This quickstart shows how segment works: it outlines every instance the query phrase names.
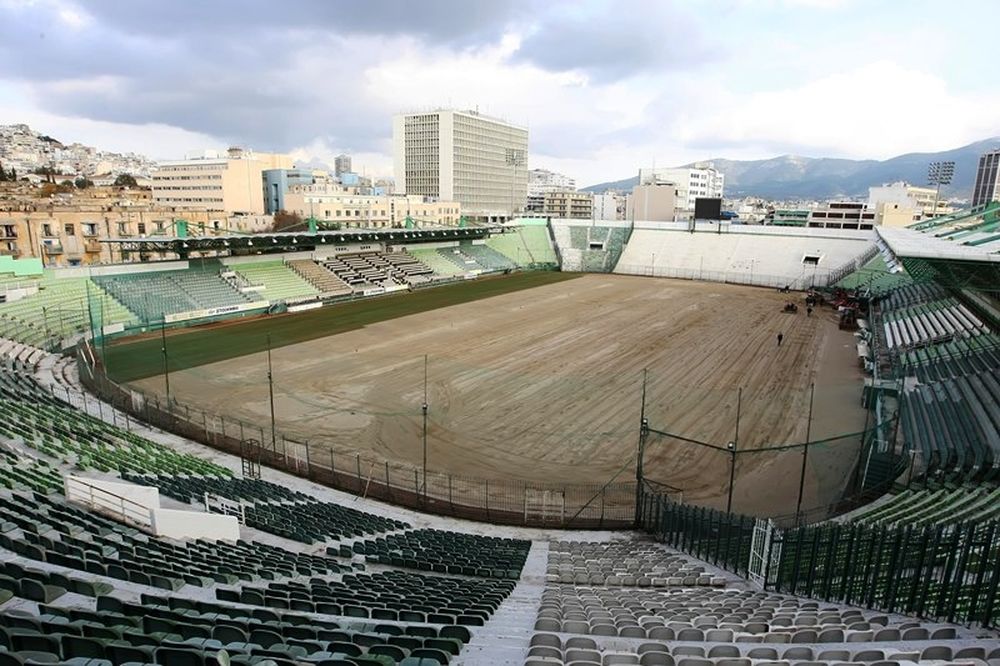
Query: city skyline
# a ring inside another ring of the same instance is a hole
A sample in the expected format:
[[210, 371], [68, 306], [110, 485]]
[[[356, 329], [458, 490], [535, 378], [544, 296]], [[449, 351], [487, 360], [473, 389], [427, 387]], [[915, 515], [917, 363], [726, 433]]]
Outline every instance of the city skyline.
[[[237, 144], [258, 150], [288, 152], [301, 164], [319, 160], [332, 166], [337, 153], [352, 154], [355, 170], [384, 176], [392, 173], [392, 114], [422, 108], [474, 108], [531, 128], [530, 165], [568, 174], [581, 185], [632, 175], [642, 166], [680, 164], [717, 157], [751, 159], [786, 154], [878, 159], [910, 151], [934, 151], [999, 134], [997, 74], [984, 67], [978, 41], [965, 39], [970, 11], [987, 24], [1000, 8], [969, 2], [912, 4], [903, 12], [854, 0], [715, 0], [706, 3], [636, 4], [628, 12], [609, 2], [561, 3], [495, 2], [455, 11], [457, 4], [441, 0], [414, 6], [389, 2], [362, 10], [330, 3], [295, 2], [279, 16], [247, 9], [236, 14], [224, 3], [206, 3], [181, 13], [172, 5], [0, 0], [0, 123], [24, 122], [43, 132], [111, 150], [140, 152], [158, 159], [180, 158], [188, 150]], [[913, 44], [933, 44], [935, 56]]]

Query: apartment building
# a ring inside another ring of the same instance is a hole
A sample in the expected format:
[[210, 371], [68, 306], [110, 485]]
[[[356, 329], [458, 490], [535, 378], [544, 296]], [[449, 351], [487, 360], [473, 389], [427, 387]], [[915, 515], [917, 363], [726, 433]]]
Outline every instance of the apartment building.
[[218, 234], [233, 231], [253, 233], [269, 230], [274, 220], [269, 216], [231, 215], [208, 211], [177, 211], [156, 205], [147, 191], [95, 187], [70, 194], [61, 193], [50, 198], [39, 198], [36, 190], [28, 189], [15, 193], [6, 188], [0, 204], [0, 254], [20, 258], [40, 258], [45, 266], [71, 266], [175, 258], [166, 254], [143, 256], [120, 252], [118, 245], [101, 241], [109, 239], [177, 235], [177, 220], [185, 220], [188, 233], [193, 236]]
[[528, 130], [502, 120], [482, 115], [475, 111], [439, 110], [425, 113], [398, 114], [393, 118], [393, 146], [396, 193], [457, 202], [466, 215], [483, 222], [496, 222], [509, 219], [515, 211], [523, 211], [526, 205], [527, 187]]
[[935, 188], [912, 185], [903, 181], [900, 181], [869, 188], [867, 208], [875, 212], [875, 219], [878, 224], [884, 224], [882, 218], [887, 216], [892, 224], [886, 226], [895, 226], [906, 217], [905, 211], [909, 211], [910, 222], [930, 217], [952, 213], [955, 209], [946, 201], [941, 201], [937, 196]]
[[549, 217], [571, 219], [593, 219], [593, 196], [586, 192], [560, 190], [541, 193], [540, 211], [531, 211]]
[[195, 157], [177, 161], [161, 162], [152, 179], [153, 200], [156, 205], [183, 211], [217, 211], [235, 214], [261, 215], [265, 213], [265, 200], [263, 184], [263, 171], [273, 169], [289, 169], [293, 166], [291, 157], [281, 154], [257, 153], [239, 148], [230, 148], [225, 154], [219, 154], [211, 151]]
[[626, 206], [627, 219], [643, 221], [675, 221], [677, 217], [677, 189], [675, 185], [669, 182], [655, 181], [650, 183], [635, 185], [627, 199]]
[[345, 228], [400, 228], [406, 226], [408, 218], [416, 226], [440, 225], [447, 226], [459, 225], [461, 218], [461, 207], [458, 202], [437, 200], [415, 195], [382, 195], [360, 194], [356, 188], [347, 188], [335, 184], [319, 183], [312, 185], [298, 185], [290, 187], [285, 196], [285, 210], [305, 218], [314, 217], [320, 221], [338, 224]]

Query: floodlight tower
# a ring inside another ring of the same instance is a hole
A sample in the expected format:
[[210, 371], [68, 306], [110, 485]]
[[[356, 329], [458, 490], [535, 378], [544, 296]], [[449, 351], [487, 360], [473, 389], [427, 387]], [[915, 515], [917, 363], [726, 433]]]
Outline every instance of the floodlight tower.
[[955, 161], [935, 161], [928, 164], [928, 183], [936, 187], [934, 202], [931, 217], [937, 217], [937, 208], [941, 186], [951, 184], [954, 173]]

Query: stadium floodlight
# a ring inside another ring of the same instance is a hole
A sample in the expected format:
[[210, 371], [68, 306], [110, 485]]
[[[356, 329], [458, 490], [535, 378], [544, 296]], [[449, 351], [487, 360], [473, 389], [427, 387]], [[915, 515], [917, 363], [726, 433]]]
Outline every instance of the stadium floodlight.
[[512, 220], [515, 212], [515, 188], [517, 176], [517, 167], [525, 165], [525, 150], [517, 148], [505, 148], [505, 159], [506, 165], [512, 167], [511, 196], [511, 209], [510, 214]]
[[933, 207], [931, 217], [937, 217], [937, 209], [941, 185], [950, 185], [954, 176], [955, 161], [935, 161], [928, 164], [928, 183], [936, 187]]

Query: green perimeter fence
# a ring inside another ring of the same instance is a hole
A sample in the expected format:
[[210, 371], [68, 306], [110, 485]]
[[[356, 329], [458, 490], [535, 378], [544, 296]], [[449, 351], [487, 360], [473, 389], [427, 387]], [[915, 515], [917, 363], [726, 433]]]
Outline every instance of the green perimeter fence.
[[996, 521], [915, 527], [907, 525], [885, 526], [833, 521], [781, 530], [774, 521], [681, 504], [651, 487], [641, 489], [640, 525], [648, 532], [669, 545], [751, 580], [762, 589], [942, 621], [993, 628], [1000, 625], [1000, 528]]
[[[81, 381], [86, 387], [115, 408], [151, 425], [220, 450], [353, 494], [440, 515], [519, 526], [606, 529], [633, 527], [635, 519], [636, 484], [632, 481], [601, 484], [538, 484], [508, 479], [477, 478], [427, 470], [426, 477], [421, 468], [381, 458], [367, 452], [349, 450], [327, 443], [296, 440], [271, 429], [270, 424], [250, 423], [211, 413], [175, 400], [167, 401], [109, 379], [89, 339], [78, 343], [76, 353]], [[252, 440], [257, 444], [248, 449], [246, 443]]]

